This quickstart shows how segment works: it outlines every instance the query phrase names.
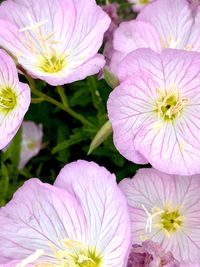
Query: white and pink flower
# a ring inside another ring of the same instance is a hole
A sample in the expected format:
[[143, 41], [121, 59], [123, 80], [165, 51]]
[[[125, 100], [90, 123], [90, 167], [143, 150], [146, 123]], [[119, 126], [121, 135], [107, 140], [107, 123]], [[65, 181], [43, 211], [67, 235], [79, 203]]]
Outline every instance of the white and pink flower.
[[[142, 169], [137, 172], [133, 179], [125, 179], [120, 182], [120, 187], [126, 196], [128, 200], [131, 217], [132, 227], [132, 239], [134, 243], [141, 243], [145, 240], [149, 239], [160, 244], [162, 248], [165, 252], [170, 251], [178, 261], [195, 262], [200, 263], [200, 228], [199, 224], [200, 218], [200, 196], [199, 192], [200, 184], [200, 176], [175, 176], [165, 174], [153, 169]], [[199, 265], [190, 265], [194, 267]], [[188, 267], [189, 265], [182, 265]]]
[[46, 266], [61, 266], [124, 267], [126, 263], [129, 252], [131, 239], [130, 224], [130, 220], [126, 200], [117, 185], [115, 176], [110, 173], [104, 168], [92, 162], [88, 162], [80, 160], [67, 165], [62, 169], [53, 186], [48, 184], [43, 183], [37, 179], [31, 179], [24, 184], [15, 194], [13, 198], [5, 207], [0, 209], [0, 241], [3, 246], [0, 246], [0, 261], [3, 266], [20, 266]]
[[45, 0], [41, 1], [27, 0], [5, 0], [0, 7], [0, 46], [9, 51], [16, 59], [19, 65], [25, 69], [32, 77], [42, 79], [52, 85], [61, 85], [83, 79], [88, 76], [98, 73], [105, 63], [103, 56], [97, 53], [103, 41], [103, 35], [109, 27], [110, 19], [108, 15], [96, 4], [95, 0]]
[[1, 150], [6, 147], [13, 138], [17, 132], [23, 120], [24, 116], [28, 109], [30, 104], [30, 89], [28, 85], [23, 83], [19, 82], [17, 70], [14, 62], [10, 56], [4, 51], [0, 49], [0, 148]]
[[159, 52], [166, 48], [179, 49], [189, 51], [195, 51], [200, 52], [200, 8], [193, 9], [195, 7], [190, 5], [187, 0], [157, 0], [146, 6], [139, 14], [136, 19], [126, 22], [122, 22], [114, 34], [113, 46], [115, 51], [113, 54], [110, 66], [113, 72], [115, 72], [119, 64], [126, 55], [135, 50], [141, 48], [150, 48], [155, 51]]
[[161, 171], [173, 174], [190, 175], [200, 173], [200, 166], [199, 162], [200, 154], [200, 68], [200, 53], [189, 52], [172, 49], [166, 49], [160, 54], [156, 53], [149, 49], [140, 49], [131, 53], [121, 62], [117, 73], [120, 83], [110, 95], [107, 105], [109, 118], [112, 125], [114, 136], [114, 144], [121, 154], [129, 160], [141, 164], [149, 163], [154, 167]]

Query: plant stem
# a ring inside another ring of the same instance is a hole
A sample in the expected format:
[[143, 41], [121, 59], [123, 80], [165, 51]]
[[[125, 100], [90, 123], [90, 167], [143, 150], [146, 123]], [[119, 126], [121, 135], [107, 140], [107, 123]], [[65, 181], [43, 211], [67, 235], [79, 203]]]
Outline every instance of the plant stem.
[[[32, 92], [37, 96], [44, 99], [46, 101], [56, 106], [62, 110], [66, 112], [72, 116], [73, 117], [80, 121], [83, 125], [87, 125], [93, 128], [94, 126], [91, 122], [86, 119], [81, 115], [72, 110], [69, 106], [67, 102], [68, 101], [64, 101], [64, 98], [61, 98], [63, 103], [61, 103], [58, 101], [52, 98], [38, 90], [36, 88], [34, 79], [31, 78], [27, 73], [23, 73], [26, 78], [28, 81]], [[59, 87], [57, 88], [62, 88], [63, 87]], [[63, 94], [62, 97], [64, 97]], [[66, 95], [65, 98], [66, 100]], [[61, 89], [57, 89], [59, 90]], [[64, 91], [64, 88], [63, 89]]]

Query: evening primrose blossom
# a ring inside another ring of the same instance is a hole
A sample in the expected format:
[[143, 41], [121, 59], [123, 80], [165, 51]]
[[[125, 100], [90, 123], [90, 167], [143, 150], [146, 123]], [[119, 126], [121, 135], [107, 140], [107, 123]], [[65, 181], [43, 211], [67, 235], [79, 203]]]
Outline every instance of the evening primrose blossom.
[[195, 51], [200, 52], [200, 9], [194, 7], [193, 5], [189, 4], [187, 0], [156, 0], [145, 7], [139, 14], [136, 19], [126, 22], [122, 22], [114, 34], [113, 44], [114, 50], [110, 66], [113, 72], [115, 72], [119, 63], [129, 53], [139, 48], [150, 48], [155, 51], [159, 52], [166, 48], [179, 49], [190, 51]]
[[93, 267], [124, 267], [126, 263], [129, 251], [131, 238], [130, 227], [130, 220], [126, 200], [117, 185], [115, 176], [110, 173], [104, 168], [92, 162], [88, 162], [80, 160], [67, 165], [62, 169], [55, 182], [54, 186], [40, 182], [38, 179], [31, 179], [24, 184], [15, 194], [12, 200], [4, 207], [0, 209], [0, 242], [4, 245], [0, 247], [0, 262], [6, 266], [10, 266], [17, 263], [17, 267], [33, 266], [36, 267], [84, 267], [88, 266]]
[[28, 109], [30, 104], [30, 89], [28, 85], [23, 83], [19, 82], [17, 71], [15, 64], [11, 57], [4, 51], [0, 49], [0, 149], [5, 148], [15, 135], [20, 127], [23, 120], [24, 116]]
[[108, 28], [110, 23], [110, 19], [106, 13], [96, 4], [95, 0], [45, 0], [41, 2], [32, 0], [5, 0], [0, 7], [0, 45], [14, 56], [19, 64], [23, 68], [34, 78], [38, 78], [44, 80], [52, 85], [61, 85], [85, 78], [90, 75], [95, 74], [104, 66], [105, 62], [103, 56], [97, 53], [102, 43], [104, 34]]
[[149, 163], [154, 167], [166, 173], [188, 175], [196, 174], [200, 173], [200, 167], [199, 163], [200, 153], [200, 131], [199, 127], [200, 113], [200, 53], [189, 52], [172, 49], [164, 49], [161, 54], [156, 53], [149, 49], [140, 49], [129, 54], [121, 63], [117, 72], [120, 82], [119, 86], [115, 90], [111, 92], [107, 105], [109, 118], [112, 125], [114, 144], [121, 154], [129, 160], [141, 164]]
[[[199, 195], [200, 182], [199, 175], [193, 176], [174, 176], [165, 174], [153, 169], [140, 169], [133, 179], [125, 179], [120, 182], [120, 187], [126, 196], [128, 200], [130, 210], [132, 225], [132, 238], [134, 243], [141, 243], [145, 240], [149, 239], [160, 244], [162, 248], [165, 252], [170, 251], [177, 260], [181, 262], [183, 261], [200, 262], [200, 229], [199, 225], [200, 215], [200, 193]], [[156, 213], [158, 214], [151, 219], [151, 229], [147, 229], [147, 225], [149, 222], [149, 216], [146, 211], [152, 215]]]

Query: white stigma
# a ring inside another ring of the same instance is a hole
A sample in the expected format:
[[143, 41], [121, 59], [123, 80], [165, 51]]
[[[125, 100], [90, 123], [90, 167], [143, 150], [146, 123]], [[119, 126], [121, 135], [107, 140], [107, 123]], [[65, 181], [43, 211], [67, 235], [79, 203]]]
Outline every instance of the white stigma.
[[27, 13], [27, 16], [30, 23], [29, 25], [18, 30], [21, 32], [27, 31], [29, 30], [33, 30], [39, 28], [48, 22], [48, 20], [44, 20], [39, 22], [35, 22], [32, 17], [30, 13]]
[[26, 258], [18, 264], [17, 263], [16, 267], [25, 267], [29, 264], [33, 263], [40, 257], [44, 254], [44, 250], [40, 249], [38, 249], [38, 250]]
[[152, 214], [148, 211], [144, 205], [143, 204], [141, 205], [144, 210], [146, 213], [148, 217], [145, 229], [145, 233], [146, 231], [147, 233], [149, 228], [149, 232], [150, 234], [152, 230], [152, 226], [153, 218], [154, 218], [159, 215], [163, 213], [164, 211], [162, 210]]

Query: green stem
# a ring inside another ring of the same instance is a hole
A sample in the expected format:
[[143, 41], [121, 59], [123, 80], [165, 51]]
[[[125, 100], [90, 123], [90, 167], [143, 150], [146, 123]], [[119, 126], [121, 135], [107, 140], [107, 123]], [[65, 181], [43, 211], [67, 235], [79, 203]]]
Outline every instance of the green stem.
[[[68, 101], [64, 101], [63, 94], [61, 98], [63, 103], [61, 103], [45, 94], [40, 91], [36, 89], [35, 82], [30, 76], [25, 73], [24, 74], [24, 75], [28, 81], [32, 92], [37, 96], [42, 98], [46, 101], [56, 106], [62, 110], [66, 112], [72, 116], [73, 117], [80, 121], [83, 125], [87, 125], [93, 128], [94, 126], [91, 122], [86, 119], [81, 115], [72, 110], [69, 106], [67, 102]], [[63, 87], [59, 87], [57, 88], [62, 88]], [[58, 89], [59, 92], [60, 89]], [[63, 89], [64, 91], [64, 88]], [[66, 99], [66, 96], [65, 97]]]

